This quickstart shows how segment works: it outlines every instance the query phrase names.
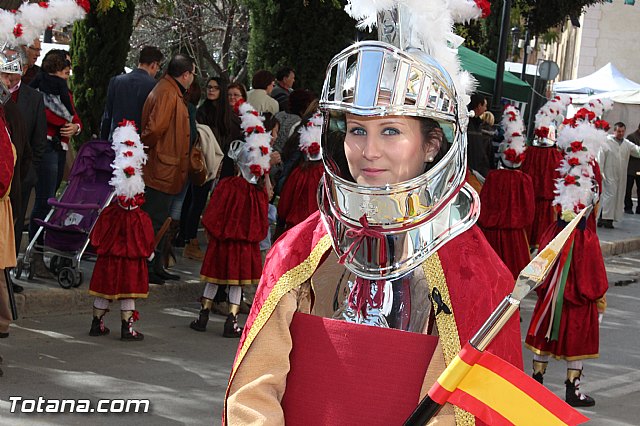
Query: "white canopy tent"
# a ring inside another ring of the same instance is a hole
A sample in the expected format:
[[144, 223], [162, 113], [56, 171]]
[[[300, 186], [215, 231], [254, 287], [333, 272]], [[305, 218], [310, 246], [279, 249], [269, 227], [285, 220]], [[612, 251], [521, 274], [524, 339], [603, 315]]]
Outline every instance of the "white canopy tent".
[[633, 81], [625, 77], [612, 63], [608, 63], [597, 71], [587, 76], [573, 80], [568, 80], [555, 83], [552, 90], [557, 93], [594, 94], [606, 92], [621, 91], [640, 91], [640, 84]]
[[568, 116], [572, 116], [581, 106], [597, 98], [608, 98], [614, 100], [614, 105], [613, 109], [606, 113], [604, 117], [611, 125], [617, 122], [622, 122], [626, 124], [628, 134], [636, 130], [640, 122], [640, 90], [630, 91], [614, 91], [591, 95], [578, 95], [572, 96], [572, 104], [569, 109]]

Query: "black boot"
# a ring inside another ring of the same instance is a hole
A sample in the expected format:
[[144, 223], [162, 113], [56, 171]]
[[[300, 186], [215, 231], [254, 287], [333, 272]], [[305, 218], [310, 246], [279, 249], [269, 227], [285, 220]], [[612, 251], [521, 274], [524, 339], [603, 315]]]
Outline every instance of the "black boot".
[[223, 337], [232, 338], [239, 338], [242, 333], [242, 328], [238, 326], [237, 320], [237, 316], [233, 313], [229, 313], [225, 322], [224, 326]]
[[580, 392], [579, 387], [582, 370], [571, 369], [567, 369], [567, 380], [565, 381], [566, 389], [566, 394], [565, 399], [568, 404], [574, 407], [590, 407], [595, 405], [595, 400], [589, 396]]
[[144, 339], [144, 334], [140, 333], [133, 329], [133, 324], [138, 318], [138, 311], [121, 311], [122, 315], [121, 336], [121, 340], [126, 341], [140, 341]]
[[172, 219], [168, 230], [163, 239], [163, 246], [162, 250], [163, 260], [163, 268], [170, 268], [176, 264], [176, 257], [173, 248], [173, 243], [179, 231], [180, 221]]
[[109, 311], [106, 309], [98, 309], [94, 307], [93, 310], [93, 318], [89, 335], [92, 336], [101, 336], [110, 334], [110, 329], [104, 326], [103, 316]]
[[196, 331], [205, 332], [206, 328], [209, 318], [210, 309], [212, 305], [212, 300], [207, 298], [201, 297], [201, 310], [199, 311], [199, 315], [198, 319], [191, 322], [190, 324], [190, 328]]
[[533, 360], [533, 372], [532, 377], [541, 384], [543, 384], [543, 375], [545, 374], [548, 363], [549, 362], [543, 361], [539, 361]]

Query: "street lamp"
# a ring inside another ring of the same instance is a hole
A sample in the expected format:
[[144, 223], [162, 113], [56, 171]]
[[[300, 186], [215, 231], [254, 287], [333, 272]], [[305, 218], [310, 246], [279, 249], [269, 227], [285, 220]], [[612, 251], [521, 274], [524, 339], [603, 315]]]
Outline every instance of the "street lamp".
[[515, 61], [519, 55], [518, 54], [519, 48], [518, 43], [520, 35], [521, 32], [519, 26], [515, 26], [511, 28], [512, 46], [512, 50], [511, 54], [512, 56], [512, 60]]

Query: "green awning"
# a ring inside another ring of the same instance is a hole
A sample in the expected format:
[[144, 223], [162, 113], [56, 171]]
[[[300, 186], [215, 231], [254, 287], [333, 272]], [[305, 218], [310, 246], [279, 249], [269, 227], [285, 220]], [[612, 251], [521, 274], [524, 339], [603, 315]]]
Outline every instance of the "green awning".
[[[460, 59], [462, 68], [470, 73], [475, 77], [479, 84], [477, 91], [492, 95], [496, 72], [497, 64], [488, 58], [461, 45], [458, 49], [458, 55]], [[503, 84], [503, 97], [526, 103], [530, 102], [531, 92], [531, 88], [529, 84], [519, 79], [512, 73], [505, 70]]]

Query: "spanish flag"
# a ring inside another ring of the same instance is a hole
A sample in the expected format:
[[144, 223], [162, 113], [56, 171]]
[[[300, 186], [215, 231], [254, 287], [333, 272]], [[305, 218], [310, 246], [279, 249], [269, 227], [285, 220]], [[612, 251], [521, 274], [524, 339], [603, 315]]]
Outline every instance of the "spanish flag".
[[589, 419], [567, 404], [546, 388], [520, 370], [498, 357], [487, 352], [480, 352], [467, 343], [429, 391], [429, 397], [439, 405], [449, 402], [471, 413], [488, 424], [501, 426], [506, 425], [577, 425], [588, 421]]

